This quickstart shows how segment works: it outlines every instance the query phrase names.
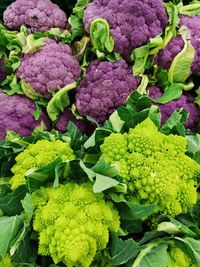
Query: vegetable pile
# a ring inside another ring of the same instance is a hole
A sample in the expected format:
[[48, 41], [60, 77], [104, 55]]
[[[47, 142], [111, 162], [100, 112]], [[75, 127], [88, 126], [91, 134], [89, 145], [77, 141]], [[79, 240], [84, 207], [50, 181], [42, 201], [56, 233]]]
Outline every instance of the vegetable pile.
[[88, 0], [66, 1], [52, 0], [3, 0], [0, 4], [1, 19], [0, 30], [0, 119], [0, 267], [115, 267], [200, 267], [200, 63], [200, 1], [170, 0]]

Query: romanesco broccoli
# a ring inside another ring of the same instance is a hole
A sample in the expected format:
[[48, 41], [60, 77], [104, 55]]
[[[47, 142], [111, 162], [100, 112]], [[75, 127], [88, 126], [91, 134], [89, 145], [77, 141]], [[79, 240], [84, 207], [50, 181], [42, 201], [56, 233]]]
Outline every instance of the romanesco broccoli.
[[109, 231], [117, 232], [120, 224], [118, 212], [114, 208], [111, 202], [105, 202], [103, 193], [97, 194], [93, 193], [91, 183], [84, 183], [80, 185], [73, 183], [69, 183], [55, 188], [42, 188], [32, 194], [32, 199], [35, 210], [34, 214], [33, 227], [35, 231], [39, 233], [39, 245], [38, 254], [46, 256], [50, 255], [55, 263], [62, 262], [69, 267], [82, 265], [82, 267], [86, 267], [90, 266], [97, 252], [105, 249], [109, 239]]
[[9, 255], [7, 255], [1, 259], [0, 260], [0, 267], [14, 267], [13, 263], [11, 261], [11, 257], [10, 259]]
[[152, 121], [148, 118], [127, 133], [123, 134], [119, 133], [113, 133], [108, 137], [105, 138], [104, 142], [101, 146], [102, 155], [109, 164], [118, 164], [121, 176], [128, 185], [128, 190], [127, 199], [133, 199], [143, 204], [156, 204], [157, 209], [156, 213], [168, 214], [174, 216], [187, 212], [187, 209], [195, 204], [197, 200], [197, 179], [200, 175], [200, 166], [193, 160], [185, 154], [187, 143], [185, 138], [180, 136], [172, 135], [167, 136], [159, 132], [157, 128]]
[[69, 143], [65, 142], [60, 141], [62, 140], [57, 140], [53, 142], [46, 140], [40, 140], [35, 143], [36, 144], [31, 144], [21, 153], [16, 157], [16, 163], [12, 168], [11, 170], [14, 175], [11, 179], [11, 187], [13, 190], [20, 186], [21, 185], [26, 183], [25, 174], [26, 176], [27, 171], [34, 170], [38, 169], [47, 165], [57, 158], [60, 155], [63, 161], [67, 160], [71, 160], [75, 158], [75, 157], [71, 148], [70, 147]]
[[169, 254], [169, 260], [168, 267], [197, 267], [197, 265], [193, 263], [191, 258], [186, 254], [185, 254], [183, 250], [182, 250], [173, 243], [172, 243], [170, 247]]

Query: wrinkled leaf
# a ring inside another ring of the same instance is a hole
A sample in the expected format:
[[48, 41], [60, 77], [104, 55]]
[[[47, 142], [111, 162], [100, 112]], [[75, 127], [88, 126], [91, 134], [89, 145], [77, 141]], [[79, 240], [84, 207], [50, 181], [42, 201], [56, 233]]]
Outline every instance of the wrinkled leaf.
[[59, 113], [64, 111], [64, 107], [65, 108], [70, 104], [69, 95], [68, 96], [69, 91], [75, 89], [77, 85], [75, 81], [74, 83], [72, 83], [59, 90], [52, 98], [49, 102], [47, 106], [47, 112], [49, 116], [52, 121], [56, 121], [56, 120], [58, 117]]
[[119, 265], [127, 263], [130, 259], [134, 258], [138, 253], [140, 249], [140, 248], [136, 242], [132, 239], [123, 240], [119, 238], [118, 237], [117, 235], [113, 235], [112, 237], [111, 256], [112, 264], [115, 265]]
[[178, 99], [182, 94], [182, 90], [183, 92], [184, 85], [180, 83], [174, 83], [172, 84], [167, 88], [162, 96], [156, 99], [154, 99], [152, 100], [156, 103], [165, 104], [173, 100]]
[[16, 216], [9, 217], [3, 216], [5, 217], [0, 217], [0, 230], [1, 228], [0, 235], [0, 241], [1, 239], [0, 248], [0, 257], [4, 257], [7, 253], [9, 249], [9, 247], [11, 243], [15, 238], [23, 225], [23, 218], [20, 214], [20, 216], [16, 215]]
[[185, 28], [183, 27], [181, 30], [181, 35], [184, 42], [184, 47], [181, 52], [177, 54], [175, 58], [173, 60], [171, 66], [169, 70], [168, 78], [170, 83], [184, 83], [187, 79], [189, 76], [191, 72], [191, 68], [194, 58], [195, 54], [195, 50], [190, 41], [190, 36], [189, 31]]
[[141, 251], [132, 266], [133, 267], [167, 267], [168, 265], [168, 255], [167, 251], [168, 245], [163, 243], [156, 242], [154, 243], [150, 243], [145, 249], [141, 250]]
[[200, 165], [200, 134], [195, 134], [197, 135], [190, 135], [186, 136], [187, 140], [187, 151], [188, 155], [198, 162]]

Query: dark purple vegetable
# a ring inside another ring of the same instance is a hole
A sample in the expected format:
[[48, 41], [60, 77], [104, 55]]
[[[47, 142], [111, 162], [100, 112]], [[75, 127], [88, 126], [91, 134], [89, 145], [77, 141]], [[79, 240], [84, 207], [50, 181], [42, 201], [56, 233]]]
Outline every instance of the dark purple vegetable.
[[67, 18], [64, 12], [60, 9], [58, 5], [54, 4], [49, 0], [17, 0], [9, 6], [8, 6], [4, 13], [3, 20], [4, 18], [4, 24], [10, 29], [19, 29], [24, 24], [30, 32], [34, 32], [38, 31], [42, 32], [46, 31], [51, 28], [56, 27], [63, 29], [66, 27]]
[[10, 96], [0, 91], [0, 119], [1, 123], [0, 130], [0, 139], [4, 139], [6, 134], [7, 129], [8, 130], [16, 132], [22, 136], [29, 136], [36, 127], [40, 125], [43, 122], [46, 126], [47, 129], [49, 129], [50, 123], [46, 113], [43, 112], [40, 117], [39, 120], [35, 120], [33, 113], [35, 110], [35, 105], [33, 101], [24, 96], [20, 95], [14, 95]]
[[42, 96], [50, 100], [51, 96], [48, 90], [58, 91], [65, 86], [75, 81], [81, 74], [81, 68], [78, 62], [72, 55], [71, 49], [68, 45], [61, 43], [57, 43], [55, 40], [47, 39], [45, 45], [39, 50], [35, 53], [31, 54], [27, 54], [22, 57], [21, 64], [17, 72], [17, 76], [22, 80], [31, 85], [34, 90]]
[[85, 116], [89, 116], [96, 120], [99, 123], [103, 123], [116, 109], [124, 104], [126, 100], [130, 93], [136, 89], [140, 82], [140, 77], [132, 77], [132, 69], [128, 66], [124, 60], [113, 63], [105, 61], [100, 61], [96, 60], [91, 62], [88, 68], [85, 76], [78, 87], [77, 86], [76, 103], [77, 109], [80, 115]]
[[93, 0], [87, 7], [84, 14], [84, 23], [86, 31], [89, 32], [92, 21], [98, 18], [103, 18], [107, 20], [110, 26], [111, 35], [114, 37], [115, 43], [115, 51], [121, 53], [125, 59], [130, 60], [130, 56], [133, 50], [138, 47], [147, 43], [148, 43], [149, 39], [154, 37], [160, 34], [166, 26], [168, 19], [165, 10], [163, 2], [160, 0]]
[[[174, 111], [178, 110], [182, 108], [188, 111], [189, 113], [189, 117], [187, 122], [184, 127], [191, 129], [189, 130], [194, 131], [196, 126], [200, 121], [200, 110], [194, 103], [194, 98], [191, 94], [187, 92], [182, 95], [179, 99], [171, 101], [165, 104], [154, 104], [158, 106], [159, 106], [161, 113], [161, 123], [163, 124], [167, 121]], [[163, 93], [162, 92], [158, 87], [154, 86], [148, 88], [149, 94], [150, 97], [154, 99], [161, 97]]]

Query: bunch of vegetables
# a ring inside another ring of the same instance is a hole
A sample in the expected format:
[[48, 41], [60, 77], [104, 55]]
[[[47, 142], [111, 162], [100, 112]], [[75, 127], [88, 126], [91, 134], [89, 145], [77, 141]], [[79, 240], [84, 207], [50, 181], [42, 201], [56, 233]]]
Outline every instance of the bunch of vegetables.
[[0, 141], [0, 267], [19, 266], [46, 267], [103, 267], [121, 266], [130, 267], [200, 267], [200, 197], [199, 193], [200, 171], [200, 91], [199, 83], [200, 63], [200, 1], [124, 0], [80, 0], [74, 1], [26, 0], [4, 1], [0, 4], [0, 8], [3, 12], [0, 27], [0, 112], [1, 116]]

